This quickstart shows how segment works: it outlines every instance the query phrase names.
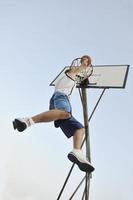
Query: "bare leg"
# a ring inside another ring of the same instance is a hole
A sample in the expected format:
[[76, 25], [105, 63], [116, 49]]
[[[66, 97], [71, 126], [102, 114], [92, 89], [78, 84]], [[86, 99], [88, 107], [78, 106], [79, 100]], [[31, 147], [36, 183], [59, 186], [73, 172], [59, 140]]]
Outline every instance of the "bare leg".
[[32, 117], [32, 121], [33, 119], [34, 123], [45, 122], [49, 122], [54, 121], [60, 119], [66, 119], [70, 117], [71, 116], [70, 113], [69, 113], [62, 110], [54, 109], [52, 110], [51, 110], [44, 112]]
[[81, 147], [81, 143], [82, 145], [83, 138], [85, 131], [85, 129], [83, 128], [79, 129], [78, 129], [75, 133], [73, 137], [73, 148], [76, 149], [80, 149]]
[[78, 165], [79, 169], [82, 171], [92, 173], [90, 172], [94, 171], [94, 168], [91, 163], [87, 160], [82, 152], [81, 147], [82, 142], [84, 133], [85, 133], [85, 129], [83, 128], [79, 129], [75, 132], [75, 133], [73, 137], [73, 151], [71, 151], [68, 155], [68, 159], [72, 162]]
[[44, 112], [32, 117], [22, 118], [15, 119], [13, 122], [13, 128], [18, 130], [20, 132], [24, 131], [26, 128], [34, 124], [35, 123], [45, 122], [49, 122], [61, 119], [67, 119], [71, 117], [71, 114], [62, 110], [56, 109], [52, 109], [54, 110], [51, 110]]

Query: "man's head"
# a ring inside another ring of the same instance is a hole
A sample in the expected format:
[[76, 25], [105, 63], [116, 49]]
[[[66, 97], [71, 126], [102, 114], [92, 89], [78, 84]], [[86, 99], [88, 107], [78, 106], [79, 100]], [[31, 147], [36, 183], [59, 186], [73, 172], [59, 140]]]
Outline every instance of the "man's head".
[[88, 66], [91, 65], [91, 57], [87, 55], [85, 55], [81, 57], [81, 64]]

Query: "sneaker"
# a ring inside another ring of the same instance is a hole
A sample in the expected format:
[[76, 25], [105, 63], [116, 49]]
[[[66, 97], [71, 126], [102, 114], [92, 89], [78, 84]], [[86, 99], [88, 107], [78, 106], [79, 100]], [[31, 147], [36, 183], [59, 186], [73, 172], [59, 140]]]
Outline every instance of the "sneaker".
[[77, 151], [74, 150], [72, 151], [68, 154], [68, 159], [72, 162], [78, 165], [79, 169], [82, 171], [91, 173], [91, 172], [95, 170], [95, 169], [91, 164], [90, 162], [86, 160], [86, 159], [82, 153], [82, 152], [81, 150], [77, 150]]
[[19, 119], [15, 119], [13, 122], [13, 128], [18, 130], [20, 132], [24, 131], [26, 128], [30, 126], [30, 123], [28, 118], [17, 118]]

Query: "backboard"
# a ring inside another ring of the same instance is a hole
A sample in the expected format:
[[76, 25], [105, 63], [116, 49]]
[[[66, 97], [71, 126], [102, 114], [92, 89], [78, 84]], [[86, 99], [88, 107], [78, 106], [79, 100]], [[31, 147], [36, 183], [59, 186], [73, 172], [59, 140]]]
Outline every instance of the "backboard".
[[[90, 88], [125, 88], [128, 74], [129, 69], [129, 65], [94, 65], [93, 67], [93, 71], [92, 75], [88, 78], [89, 80], [89, 82], [87, 86], [85, 87]], [[64, 72], [70, 67], [65, 67], [56, 77], [50, 84], [50, 86], [54, 86], [59, 79], [64, 75]], [[77, 87], [80, 87], [80, 85], [81, 84], [77, 83]]]

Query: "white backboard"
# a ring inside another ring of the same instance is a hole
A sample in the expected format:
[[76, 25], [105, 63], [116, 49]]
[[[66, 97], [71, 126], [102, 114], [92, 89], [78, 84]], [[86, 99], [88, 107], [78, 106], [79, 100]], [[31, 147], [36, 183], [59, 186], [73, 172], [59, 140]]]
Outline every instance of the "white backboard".
[[[89, 78], [89, 84], [85, 87], [92, 88], [125, 88], [127, 77], [129, 69], [129, 65], [97, 65], [93, 66], [93, 72], [91, 76]], [[50, 86], [54, 86], [60, 77], [63, 76], [64, 73], [68, 67], [65, 67], [56, 77], [50, 84]], [[77, 87], [80, 87], [80, 85], [77, 85]]]

